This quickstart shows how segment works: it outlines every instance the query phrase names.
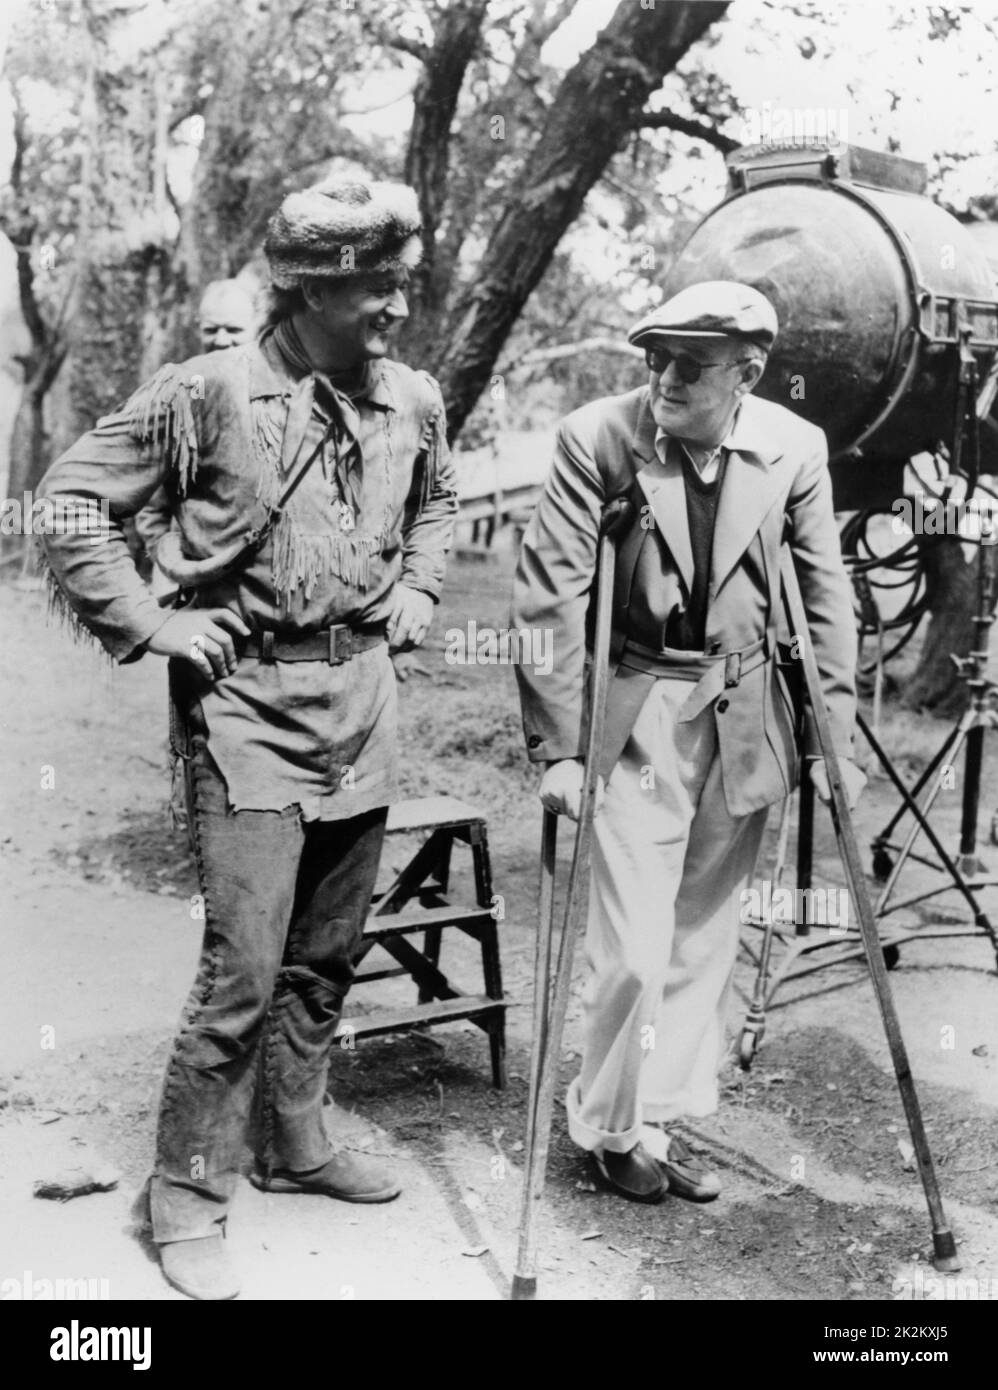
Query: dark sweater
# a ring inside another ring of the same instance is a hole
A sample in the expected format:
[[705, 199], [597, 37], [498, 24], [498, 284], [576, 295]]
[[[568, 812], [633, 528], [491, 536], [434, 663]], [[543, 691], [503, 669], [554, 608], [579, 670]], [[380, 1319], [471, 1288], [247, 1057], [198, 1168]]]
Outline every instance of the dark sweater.
[[726, 466], [727, 454], [723, 451], [715, 479], [709, 484], [704, 483], [684, 450], [682, 456], [687, 512], [694, 566], [693, 583], [685, 611], [675, 608], [666, 623], [665, 645], [676, 649], [704, 651], [710, 573], [717, 502]]

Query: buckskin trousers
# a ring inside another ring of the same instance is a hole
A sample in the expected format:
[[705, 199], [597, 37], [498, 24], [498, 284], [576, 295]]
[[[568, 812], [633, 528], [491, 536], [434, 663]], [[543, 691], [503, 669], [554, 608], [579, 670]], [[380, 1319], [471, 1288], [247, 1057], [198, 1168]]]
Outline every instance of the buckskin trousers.
[[691, 690], [687, 680], [658, 679], [647, 697], [622, 755], [609, 778], [604, 801], [594, 823], [591, 893], [586, 948], [590, 973], [583, 996], [584, 1047], [580, 1073], [567, 1096], [569, 1134], [584, 1149], [626, 1152], [639, 1140], [642, 1123], [708, 1115], [718, 1106], [717, 1080], [738, 940], [741, 892], [750, 886], [767, 815], [766, 809], [736, 819], [728, 813], [724, 796], [713, 706], [683, 724], [675, 716]]
[[328, 822], [302, 822], [297, 806], [281, 811], [230, 811], [225, 786], [201, 735], [195, 735], [188, 769], [193, 830], [206, 923], [200, 961], [167, 1068], [160, 1107], [155, 1166], [148, 1185], [149, 1214], [156, 1242], [209, 1236], [221, 1230], [234, 1191], [251, 1119], [257, 1161], [262, 1167], [304, 1171], [322, 1166], [332, 1150], [321, 1119], [329, 1056], [375, 884], [387, 812], [384, 807], [353, 818]]

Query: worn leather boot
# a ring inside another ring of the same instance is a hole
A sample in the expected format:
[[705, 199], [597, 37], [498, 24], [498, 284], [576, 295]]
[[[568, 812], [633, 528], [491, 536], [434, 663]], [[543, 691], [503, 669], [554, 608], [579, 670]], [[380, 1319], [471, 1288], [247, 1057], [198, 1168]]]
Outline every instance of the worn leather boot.
[[205, 1237], [168, 1242], [158, 1245], [162, 1271], [169, 1283], [190, 1298], [205, 1301], [233, 1300], [240, 1293], [239, 1284], [224, 1247], [224, 1240], [220, 1234]]
[[708, 1202], [716, 1199], [721, 1191], [720, 1177], [707, 1161], [696, 1154], [678, 1134], [670, 1132], [665, 1125], [644, 1125], [645, 1142], [649, 1153], [659, 1164], [668, 1184], [670, 1194], [695, 1202]]
[[401, 1187], [386, 1168], [363, 1157], [346, 1152], [340, 1152], [332, 1155], [322, 1167], [308, 1172], [293, 1172], [281, 1169], [273, 1169], [269, 1175], [257, 1169], [250, 1173], [249, 1182], [259, 1190], [272, 1193], [307, 1193], [325, 1195], [354, 1203], [375, 1203], [391, 1201], [401, 1193]]
[[647, 1153], [639, 1142], [625, 1154], [606, 1151], [594, 1155], [594, 1160], [598, 1171], [605, 1184], [618, 1194], [630, 1200], [647, 1203], [656, 1203], [664, 1197], [666, 1188], [662, 1173], [657, 1164]]

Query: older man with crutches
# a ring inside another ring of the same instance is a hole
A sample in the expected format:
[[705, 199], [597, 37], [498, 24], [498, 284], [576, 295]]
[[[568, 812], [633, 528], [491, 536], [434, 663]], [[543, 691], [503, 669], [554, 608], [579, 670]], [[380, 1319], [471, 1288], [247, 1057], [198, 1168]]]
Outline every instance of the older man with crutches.
[[[843, 781], [853, 803], [865, 779], [853, 762], [855, 627], [833, 510], [824, 434], [783, 407], [751, 397], [777, 332], [776, 312], [761, 293], [735, 282], [715, 281], [689, 287], [639, 322], [628, 337], [646, 352], [650, 382], [632, 393], [591, 403], [566, 418], [559, 429], [554, 464], [523, 544], [514, 587], [514, 624], [553, 630], [554, 670], [546, 677], [527, 665], [517, 668], [529, 757], [546, 765], [539, 795], [547, 811], [578, 817], [582, 799], [587, 718], [584, 685], [587, 647], [592, 651], [594, 574], [601, 519], [607, 500], [624, 495], [633, 505], [619, 534], [609, 607], [608, 694], [593, 791], [593, 841], [582, 1064], [567, 1094], [568, 1133], [592, 1155], [604, 1186], [630, 1200], [656, 1203], [668, 1192], [698, 1202], [718, 1197], [720, 1180], [671, 1129], [675, 1121], [713, 1113], [738, 936], [740, 894], [750, 885], [769, 805], [783, 799], [796, 782], [798, 761], [790, 700], [775, 665], [782, 543], [791, 545]], [[830, 794], [823, 761], [812, 758], [812, 778], [822, 800]], [[556, 1061], [556, 1010], [552, 1010], [543, 1064]]]

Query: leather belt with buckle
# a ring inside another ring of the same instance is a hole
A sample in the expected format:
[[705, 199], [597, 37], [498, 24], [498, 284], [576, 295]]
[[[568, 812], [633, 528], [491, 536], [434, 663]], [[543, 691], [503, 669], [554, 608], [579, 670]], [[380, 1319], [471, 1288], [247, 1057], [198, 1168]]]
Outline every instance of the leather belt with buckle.
[[735, 688], [744, 676], [769, 659], [765, 636], [744, 648], [727, 653], [703, 653], [667, 648], [656, 650], [630, 639], [626, 643], [620, 663], [627, 667], [670, 678], [698, 681], [715, 665], [723, 663], [723, 688]]
[[283, 636], [267, 631], [253, 634], [244, 644], [242, 655], [266, 662], [286, 662], [319, 661], [335, 666], [349, 661], [355, 656], [376, 646], [387, 639], [384, 625], [355, 629], [346, 624], [338, 624], [314, 633], [297, 636]]

